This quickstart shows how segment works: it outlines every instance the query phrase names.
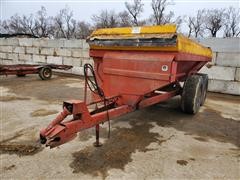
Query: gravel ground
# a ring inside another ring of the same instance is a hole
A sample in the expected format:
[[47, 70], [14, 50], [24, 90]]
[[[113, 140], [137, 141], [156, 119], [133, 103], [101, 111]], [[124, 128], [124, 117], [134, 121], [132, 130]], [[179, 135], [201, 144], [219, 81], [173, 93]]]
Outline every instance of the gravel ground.
[[14, 76], [0, 77], [0, 105], [1, 109], [0, 146], [1, 159], [0, 170], [1, 179], [66, 179], [161, 179], [240, 179], [240, 97], [213, 93], [209, 93], [205, 104], [197, 115], [193, 116], [182, 113], [179, 107], [179, 96], [165, 102], [134, 112], [111, 121], [111, 138], [107, 138], [108, 131], [107, 124], [102, 125], [100, 135], [103, 146], [97, 149], [92, 145], [95, 140], [94, 128], [80, 132], [77, 138], [70, 142], [57, 148], [51, 149], [39, 145], [39, 130], [47, 125], [61, 110], [62, 101], [70, 99], [83, 99], [83, 79], [76, 77], [70, 77], [55, 75], [50, 81], [42, 81], [35, 75], [30, 75], [20, 79]]

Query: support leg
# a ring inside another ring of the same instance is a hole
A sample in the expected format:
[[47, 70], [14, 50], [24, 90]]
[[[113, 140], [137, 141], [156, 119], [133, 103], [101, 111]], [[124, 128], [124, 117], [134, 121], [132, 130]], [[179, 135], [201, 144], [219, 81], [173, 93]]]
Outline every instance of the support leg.
[[103, 145], [99, 142], [99, 129], [100, 127], [98, 123], [95, 128], [96, 130], [96, 142], [94, 144], [95, 147], [99, 147]]

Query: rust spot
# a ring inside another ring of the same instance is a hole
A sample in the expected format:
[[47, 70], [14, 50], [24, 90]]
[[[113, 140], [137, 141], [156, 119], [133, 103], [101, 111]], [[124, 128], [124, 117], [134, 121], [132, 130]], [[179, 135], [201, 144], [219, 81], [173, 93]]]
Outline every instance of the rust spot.
[[184, 166], [185, 166], [189, 163], [185, 160], [177, 160], [176, 162], [181, 165]]

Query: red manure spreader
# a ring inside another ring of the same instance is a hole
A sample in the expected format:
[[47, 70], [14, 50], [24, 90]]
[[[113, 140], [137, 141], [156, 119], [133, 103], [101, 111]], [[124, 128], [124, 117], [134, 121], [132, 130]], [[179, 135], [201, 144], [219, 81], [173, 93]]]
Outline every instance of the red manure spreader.
[[[85, 82], [85, 100], [72, 100], [63, 102], [63, 111], [45, 128], [40, 131], [40, 137], [41, 143], [53, 148], [74, 139], [79, 131], [96, 126], [96, 141], [95, 145], [99, 146], [99, 124], [114, 118], [169, 99], [177, 95], [181, 95], [181, 107], [183, 112], [191, 114], [197, 113], [200, 107], [204, 103], [206, 96], [208, 81], [208, 76], [204, 74], [199, 74], [198, 71], [208, 62], [212, 60], [212, 53], [211, 49], [203, 46], [177, 33], [175, 25], [166, 25], [162, 26], [150, 26], [140, 27], [118, 28], [101, 29], [94, 31], [87, 40], [90, 47], [90, 55], [94, 61], [94, 68], [89, 64], [84, 64]], [[86, 98], [87, 88], [91, 90], [93, 101], [87, 104]], [[95, 104], [97, 108], [91, 111], [89, 106]], [[64, 120], [68, 116], [72, 116], [72, 120]], [[183, 88], [179, 83], [184, 82]]]

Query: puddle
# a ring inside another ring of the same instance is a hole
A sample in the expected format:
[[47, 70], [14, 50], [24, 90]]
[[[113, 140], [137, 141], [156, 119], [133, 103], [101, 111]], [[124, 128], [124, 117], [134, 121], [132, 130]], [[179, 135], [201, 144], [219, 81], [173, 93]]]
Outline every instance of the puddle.
[[184, 166], [186, 166], [188, 163], [188, 161], [184, 160], [177, 160], [177, 162], [176, 160], [177, 164]]
[[37, 110], [36, 110], [33, 112], [31, 114], [32, 117], [45, 116], [46, 116], [58, 113], [58, 111], [54, 110], [39, 109]]
[[162, 143], [158, 138], [160, 134], [151, 132], [148, 131], [154, 126], [145, 122], [140, 123], [136, 124], [136, 122], [129, 123], [135, 128], [117, 128], [111, 132], [111, 136], [109, 140], [108, 138], [102, 146], [97, 148], [93, 146], [90, 146], [84, 149], [74, 153], [73, 154], [74, 161], [69, 165], [73, 169], [73, 173], [81, 172], [85, 174], [90, 174], [94, 176], [101, 175], [104, 179], [108, 175], [107, 172], [110, 168], [123, 169], [125, 165], [132, 161], [131, 154], [137, 151], [144, 152], [152, 150], [147, 148], [148, 145], [153, 142]]
[[[120, 169], [124, 169], [125, 165], [132, 161], [131, 154], [137, 151], [144, 152], [152, 150], [147, 148], [148, 145], [153, 142], [160, 144], [172, 138], [173, 135], [162, 140], [161, 136], [157, 133], [148, 132], [153, 126], [151, 123], [153, 122], [162, 127], [171, 127], [190, 135], [198, 141], [206, 142], [210, 139], [225, 143], [231, 143], [239, 147], [240, 143], [239, 141], [240, 137], [239, 131], [240, 127], [240, 122], [230, 119], [224, 118], [218, 113], [210, 109], [206, 109], [202, 112], [195, 115], [184, 114], [180, 109], [179, 104], [179, 99], [175, 98], [162, 105], [162, 104], [155, 105], [129, 114], [124, 116], [120, 117], [121, 121], [128, 121], [132, 128], [118, 128], [111, 132], [111, 137], [104, 143], [102, 147], [97, 148], [90, 146], [80, 151], [73, 153], [74, 160], [70, 165], [74, 173], [83, 172], [81, 173], [90, 174], [94, 176], [102, 175], [104, 177], [108, 176], [107, 171], [112, 168]], [[187, 165], [187, 160], [178, 160], [178, 164], [183, 165]], [[195, 160], [193, 157], [191, 161]]]

